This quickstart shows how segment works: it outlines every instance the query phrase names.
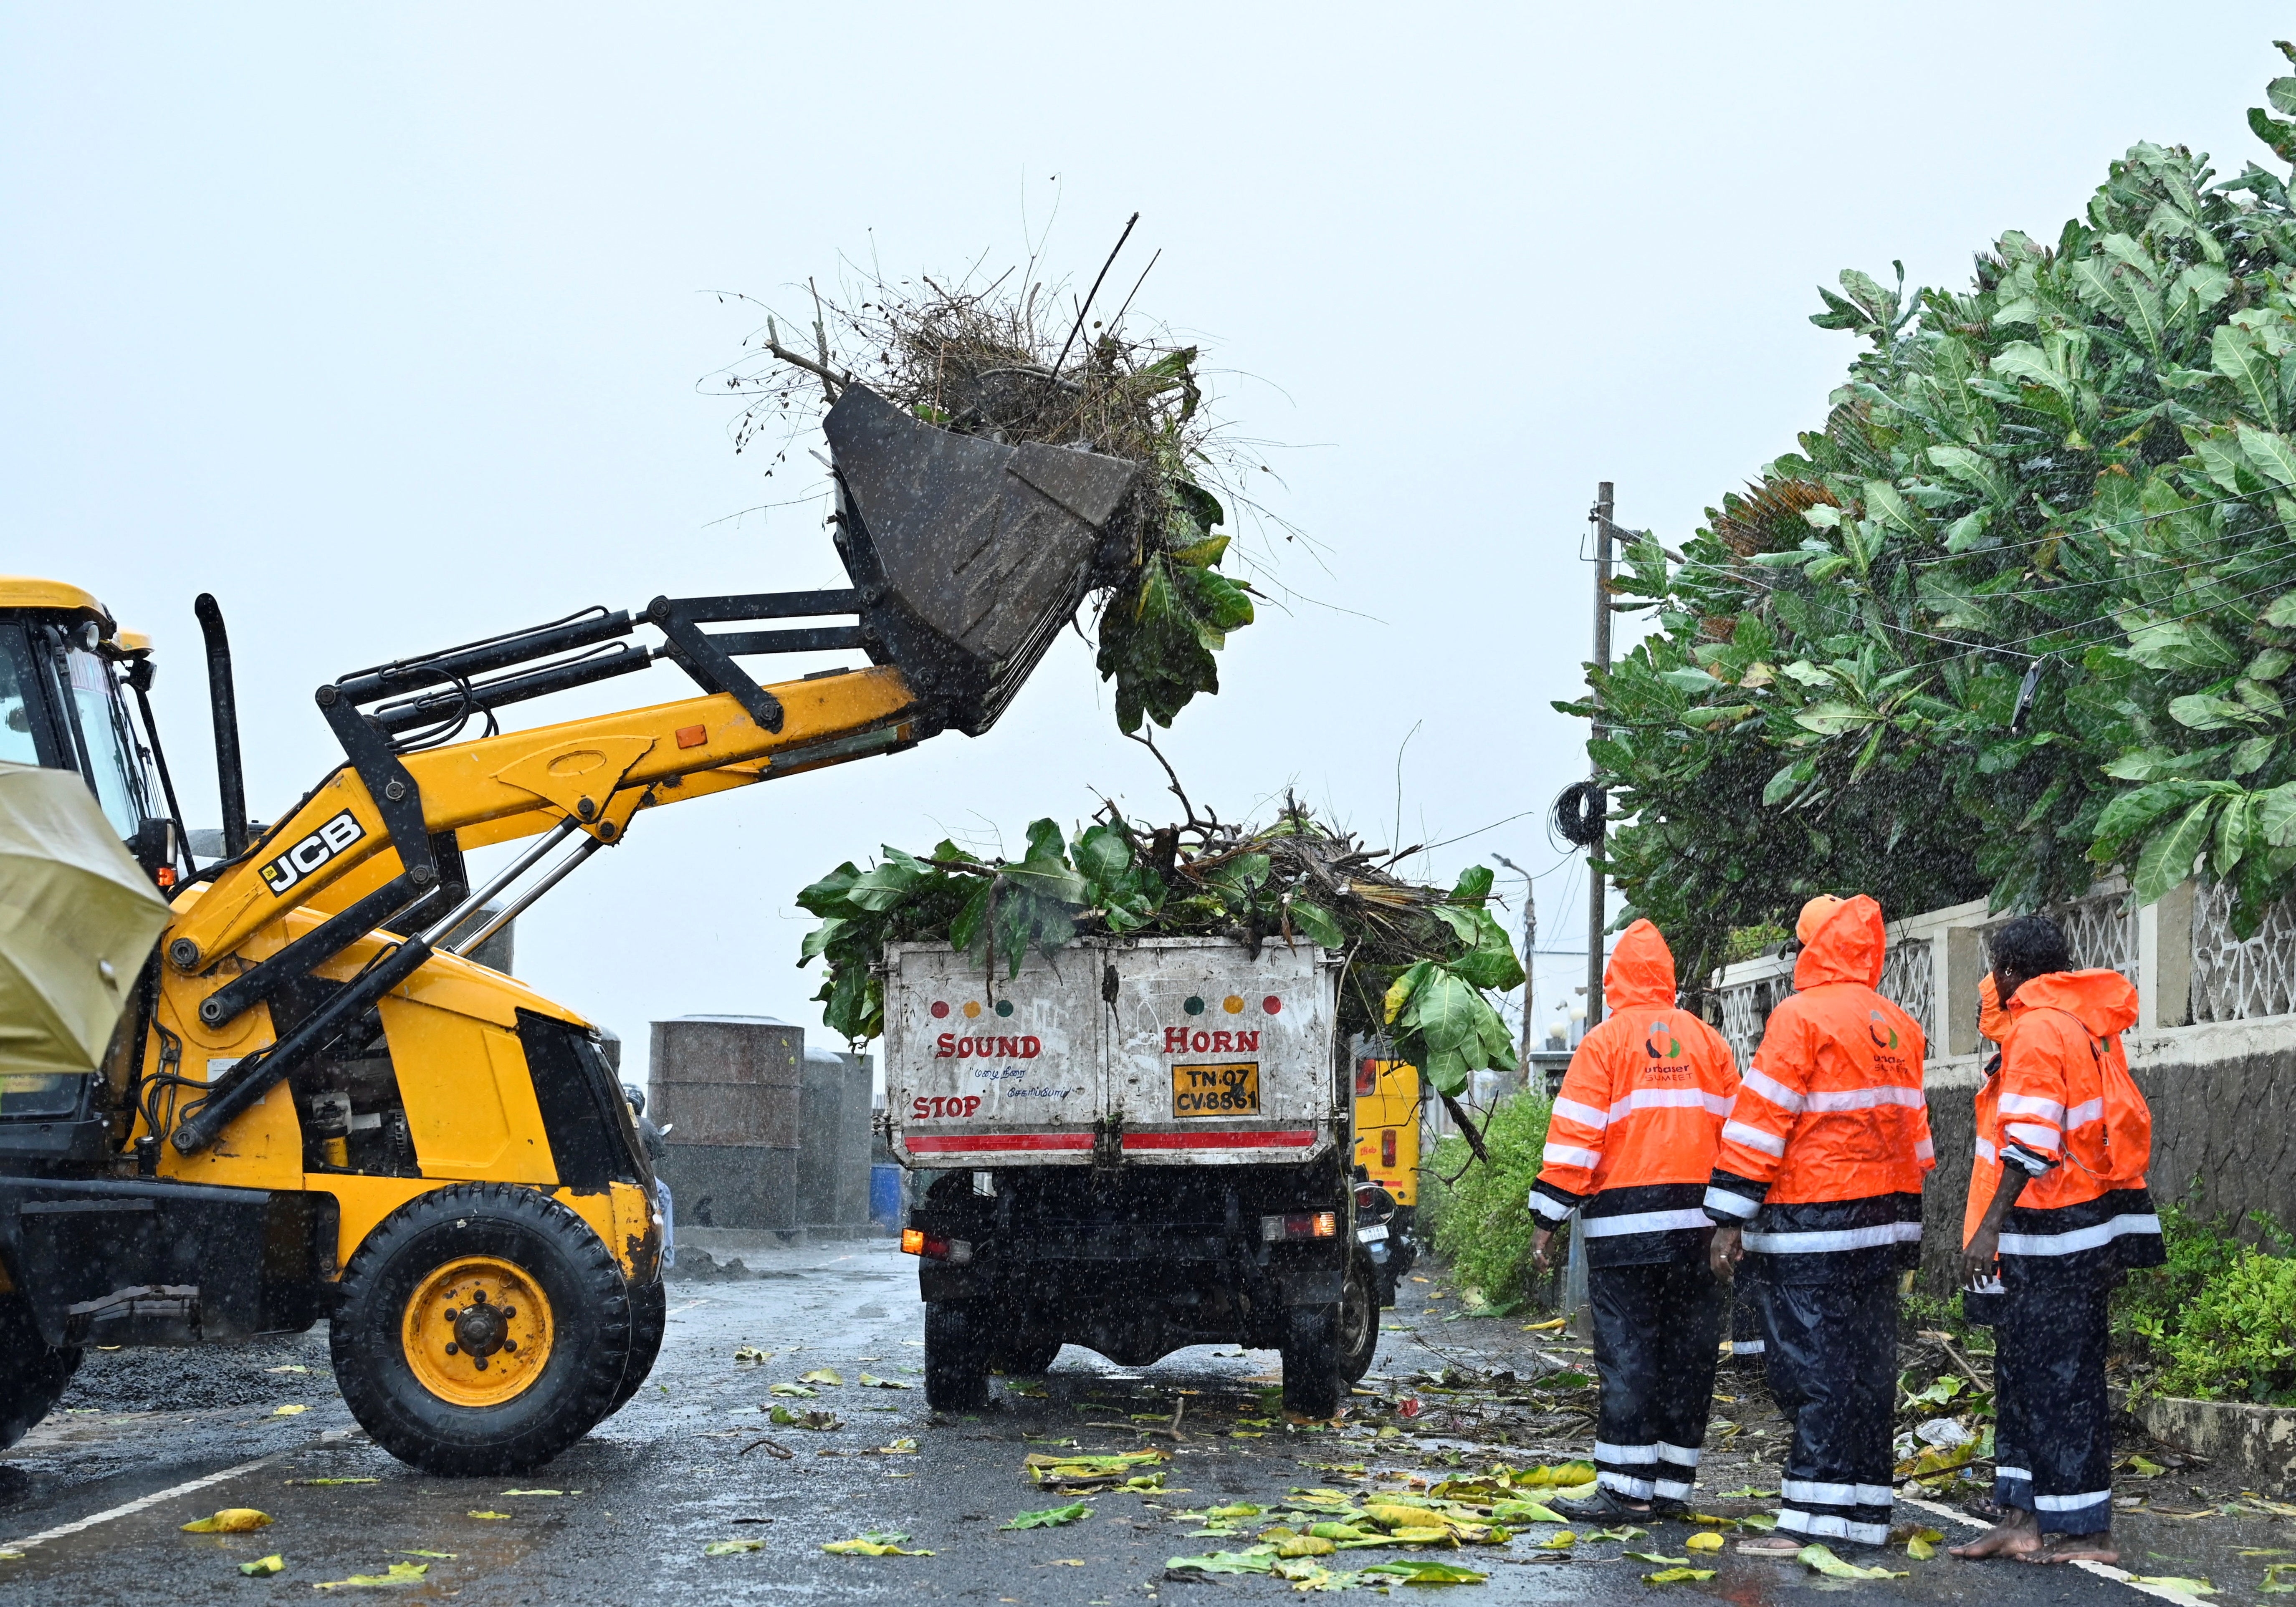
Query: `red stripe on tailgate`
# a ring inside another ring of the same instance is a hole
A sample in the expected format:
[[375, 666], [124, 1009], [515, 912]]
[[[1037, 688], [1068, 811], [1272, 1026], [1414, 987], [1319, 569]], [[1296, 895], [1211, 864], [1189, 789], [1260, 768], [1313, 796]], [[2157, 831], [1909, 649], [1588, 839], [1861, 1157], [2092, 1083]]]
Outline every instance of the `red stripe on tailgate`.
[[914, 1153], [1089, 1150], [1094, 1143], [1090, 1134], [1065, 1133], [1021, 1133], [994, 1135], [908, 1136], [905, 1146]]
[[1308, 1147], [1315, 1142], [1315, 1132], [1308, 1130], [1203, 1132], [1137, 1132], [1123, 1134], [1122, 1144], [1125, 1149], [1160, 1150], [1259, 1147]]

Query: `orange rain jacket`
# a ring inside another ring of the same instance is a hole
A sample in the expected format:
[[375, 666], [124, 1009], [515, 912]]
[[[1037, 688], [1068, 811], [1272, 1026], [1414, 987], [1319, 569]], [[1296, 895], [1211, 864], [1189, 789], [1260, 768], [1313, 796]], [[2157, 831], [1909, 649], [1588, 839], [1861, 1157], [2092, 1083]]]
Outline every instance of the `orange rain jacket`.
[[2048, 1257], [2070, 1267], [2084, 1261], [2123, 1267], [2159, 1265], [2162, 1258], [2160, 1223], [2146, 1189], [2152, 1128], [2149, 1107], [2131, 1078], [2120, 1035], [2136, 1021], [2138, 998], [2135, 987], [2116, 970], [2094, 969], [2042, 976], [2024, 984], [2008, 1004], [2000, 1068], [1980, 1089], [1976, 1101], [1976, 1152], [1964, 1219], [1964, 1245], [1972, 1238], [2006, 1166], [2028, 1177], [2004, 1223], [1999, 1249], [2004, 1257]]
[[1530, 1194], [1529, 1207], [1550, 1228], [1581, 1209], [1592, 1266], [1636, 1265], [1702, 1254], [1711, 1225], [1700, 1205], [1714, 1161], [1719, 1130], [1739, 1082], [1727, 1042], [1697, 1015], [1677, 1007], [1674, 961], [1660, 931], [1647, 920], [1637, 920], [1620, 935], [1604, 972], [1604, 1001], [1609, 1013], [1578, 1045], [1552, 1110], [1541, 1171]]
[[1923, 1081], [1925, 1035], [1907, 1013], [1875, 991], [1887, 948], [1882, 913], [1874, 899], [1860, 895], [1841, 904], [1808, 939], [1795, 968], [1795, 992], [1774, 1010], [1726, 1126], [1705, 1206], [1716, 1223], [1747, 1226], [1745, 1247], [1816, 1274], [1833, 1265], [1803, 1259], [1852, 1251], [1909, 1265], [1919, 1243], [1922, 1177], [1935, 1165]]

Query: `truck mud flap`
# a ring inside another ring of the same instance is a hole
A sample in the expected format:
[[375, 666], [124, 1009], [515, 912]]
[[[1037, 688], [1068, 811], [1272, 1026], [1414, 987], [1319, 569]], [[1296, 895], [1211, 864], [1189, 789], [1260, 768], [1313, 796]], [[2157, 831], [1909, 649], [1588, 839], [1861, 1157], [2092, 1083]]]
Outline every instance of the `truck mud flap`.
[[54, 1346], [199, 1344], [306, 1329], [321, 1315], [323, 1279], [332, 1272], [338, 1205], [331, 1194], [131, 1181], [0, 1178], [0, 1245], [12, 1282], [27, 1297], [44, 1341]]

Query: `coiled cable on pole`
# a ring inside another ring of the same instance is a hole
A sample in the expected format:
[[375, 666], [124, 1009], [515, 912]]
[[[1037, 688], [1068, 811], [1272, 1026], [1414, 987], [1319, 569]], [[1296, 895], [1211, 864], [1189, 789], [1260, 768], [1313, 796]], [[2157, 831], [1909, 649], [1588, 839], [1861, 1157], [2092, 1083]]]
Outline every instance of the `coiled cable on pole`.
[[1581, 781], [1570, 784], [1559, 794], [1553, 807], [1551, 819], [1554, 830], [1567, 841], [1579, 848], [1590, 848], [1600, 842], [1604, 833], [1607, 806], [1607, 792], [1592, 781]]

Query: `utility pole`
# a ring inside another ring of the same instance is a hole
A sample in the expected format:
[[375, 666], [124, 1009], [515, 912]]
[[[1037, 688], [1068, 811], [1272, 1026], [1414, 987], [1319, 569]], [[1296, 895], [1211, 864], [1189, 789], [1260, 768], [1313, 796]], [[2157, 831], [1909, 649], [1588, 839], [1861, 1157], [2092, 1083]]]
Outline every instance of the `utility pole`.
[[1522, 877], [1525, 883], [1521, 955], [1525, 973], [1522, 1004], [1522, 1018], [1519, 1046], [1519, 1063], [1524, 1077], [1526, 1088], [1529, 1086], [1531, 1051], [1534, 1037], [1535, 990], [1535, 964], [1537, 933], [1535, 885], [1531, 874], [1501, 854], [1491, 857]]
[[[1595, 550], [1595, 586], [1593, 634], [1593, 661], [1598, 672], [1609, 669], [1611, 652], [1611, 611], [1608, 587], [1612, 573], [1611, 536], [1614, 504], [1612, 482], [1599, 482], [1596, 501], [1589, 515]], [[1590, 1030], [1603, 1020], [1603, 933], [1606, 923], [1606, 881], [1595, 865], [1601, 849], [1600, 840], [1589, 847], [1589, 899], [1586, 1027]], [[1601, 689], [1596, 684], [1590, 697], [1595, 709], [1592, 735], [1599, 739], [1603, 732]], [[1599, 781], [1600, 766], [1594, 767], [1595, 778]]]

